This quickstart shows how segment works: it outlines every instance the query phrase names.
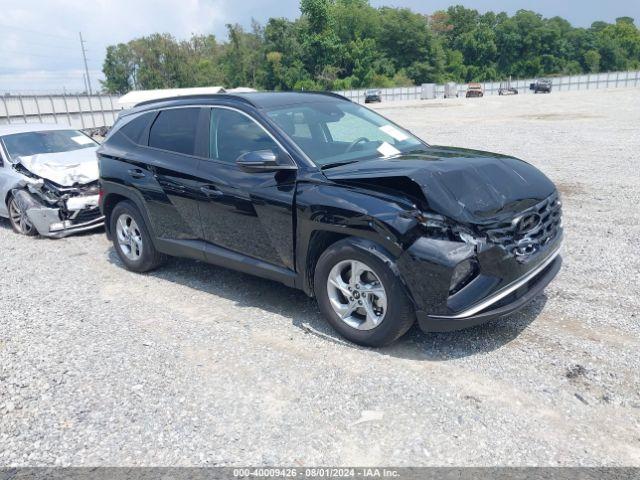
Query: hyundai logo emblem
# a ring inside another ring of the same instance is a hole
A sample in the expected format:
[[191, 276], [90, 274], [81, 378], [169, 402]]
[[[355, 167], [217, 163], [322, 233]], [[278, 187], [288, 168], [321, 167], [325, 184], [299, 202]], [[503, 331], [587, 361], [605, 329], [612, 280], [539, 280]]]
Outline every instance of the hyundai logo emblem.
[[536, 214], [528, 214], [516, 219], [515, 223], [516, 233], [523, 234], [532, 230], [537, 227], [541, 223], [541, 219], [540, 215]]

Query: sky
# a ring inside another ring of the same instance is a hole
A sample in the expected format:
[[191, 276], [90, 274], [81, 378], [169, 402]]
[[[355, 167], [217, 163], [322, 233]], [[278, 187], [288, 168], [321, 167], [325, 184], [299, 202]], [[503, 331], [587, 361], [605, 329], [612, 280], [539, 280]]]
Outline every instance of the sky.
[[[226, 39], [226, 23], [236, 23], [249, 27], [252, 17], [263, 23], [270, 17], [296, 18], [299, 14], [299, 0], [120, 0], [0, 0], [0, 93], [50, 93], [64, 91], [75, 92], [84, 90], [84, 69], [79, 37], [80, 30], [85, 38], [91, 83], [94, 90], [99, 89], [99, 81], [102, 77], [101, 68], [107, 46], [156, 32], [169, 32], [179, 39], [187, 38], [193, 33], [212, 33], [221, 39]], [[549, 18], [557, 15], [567, 19], [574, 25], [587, 27], [595, 20], [614, 21], [616, 17], [627, 16], [640, 20], [640, 0], [475, 0], [371, 0], [372, 6], [408, 7], [420, 13], [428, 13], [459, 4], [484, 12], [489, 10], [513, 13], [520, 9], [531, 9]]]

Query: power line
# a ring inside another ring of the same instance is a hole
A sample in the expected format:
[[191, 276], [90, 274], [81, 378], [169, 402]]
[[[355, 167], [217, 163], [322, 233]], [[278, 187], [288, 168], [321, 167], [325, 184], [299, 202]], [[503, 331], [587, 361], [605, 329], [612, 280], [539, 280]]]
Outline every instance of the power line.
[[26, 52], [17, 50], [12, 50], [4, 49], [4, 47], [0, 53], [0, 54], [7, 53], [11, 53], [25, 56], [43, 58], [51, 58], [55, 55], [53, 54], [39, 54], [30, 52]]
[[[41, 80], [51, 78], [79, 78], [84, 76], [84, 72], [78, 71], [41, 70], [28, 69], [20, 70], [13, 69], [11, 70], [0, 70], [0, 77], [7, 76], [13, 76], [20, 75], [19, 79]], [[101, 73], [97, 72], [93, 75], [93, 78], [97, 78], [101, 76]], [[1, 77], [0, 81], [2, 81]]]
[[25, 46], [30, 48], [32, 47], [40, 49], [51, 49], [64, 50], [68, 51], [73, 48], [69, 45], [64, 45], [52, 43], [44, 44], [40, 43], [36, 43], [20, 38], [18, 43], [22, 46]]
[[[19, 30], [27, 32], [36, 34], [39, 36], [44, 36], [61, 39], [70, 42], [76, 42], [73, 38], [69, 36], [63, 36], [49, 33], [30, 29], [13, 25], [8, 25], [0, 23], [0, 28], [6, 29], [10, 29]], [[85, 43], [98, 43], [100, 42], [90, 41], [90, 40]]]

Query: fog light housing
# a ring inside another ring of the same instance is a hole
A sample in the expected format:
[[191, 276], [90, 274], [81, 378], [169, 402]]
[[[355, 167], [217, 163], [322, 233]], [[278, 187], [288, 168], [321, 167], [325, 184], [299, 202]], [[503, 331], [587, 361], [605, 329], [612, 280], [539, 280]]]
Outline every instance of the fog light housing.
[[67, 221], [58, 222], [50, 224], [49, 228], [49, 232], [53, 233], [56, 232], [67, 229], [71, 226], [71, 222], [67, 220]]
[[479, 269], [476, 261], [469, 259], [458, 264], [455, 268], [452, 275], [450, 285], [449, 294], [452, 295], [458, 292], [470, 282], [477, 274]]

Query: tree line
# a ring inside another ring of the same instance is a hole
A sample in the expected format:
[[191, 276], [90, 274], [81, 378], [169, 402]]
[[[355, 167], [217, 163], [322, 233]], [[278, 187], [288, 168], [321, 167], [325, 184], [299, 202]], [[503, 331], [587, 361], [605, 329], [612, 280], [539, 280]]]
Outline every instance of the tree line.
[[300, 0], [300, 17], [292, 21], [284, 18], [271, 18], [263, 25], [254, 20], [249, 30], [235, 24], [227, 24], [228, 40], [220, 41], [213, 35], [195, 35], [187, 40], [178, 40], [168, 34], [154, 34], [108, 47], [103, 66], [103, 89], [110, 93], [122, 94], [133, 89], [173, 88], [222, 85], [226, 87], [243, 86], [266, 90], [339, 90], [357, 88], [403, 86], [433, 82], [438, 83], [500, 80], [509, 77], [533, 77], [635, 69], [640, 69], [640, 32], [631, 17], [622, 17], [611, 23], [596, 21], [588, 28], [575, 27], [561, 17], [546, 18], [530, 10], [521, 10], [513, 15], [490, 12], [481, 14], [476, 10], [457, 5], [427, 16], [404, 8], [372, 7], [367, 0]]

